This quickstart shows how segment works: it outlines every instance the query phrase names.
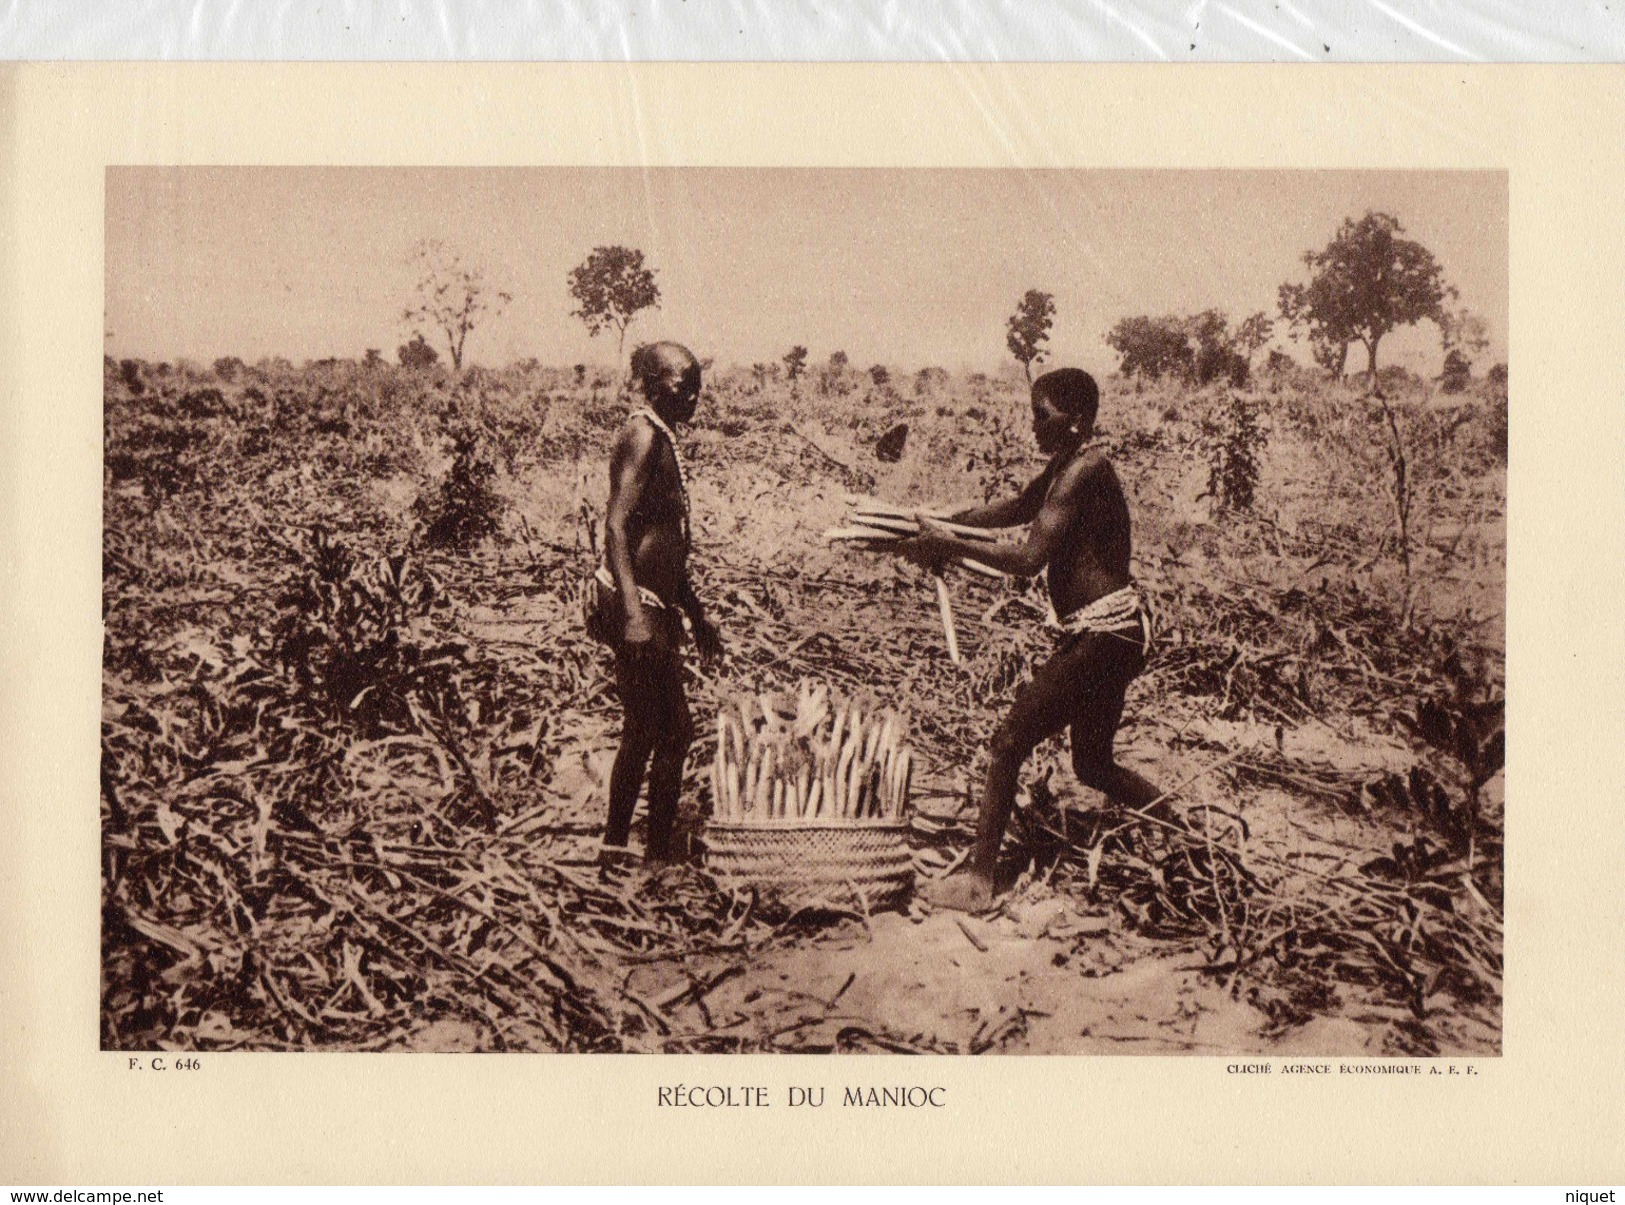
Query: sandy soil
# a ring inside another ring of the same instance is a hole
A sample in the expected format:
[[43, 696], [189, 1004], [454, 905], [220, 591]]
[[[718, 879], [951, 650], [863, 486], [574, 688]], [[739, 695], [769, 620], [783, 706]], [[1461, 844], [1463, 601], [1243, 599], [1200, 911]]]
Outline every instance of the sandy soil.
[[[629, 994], [646, 1001], [669, 1000], [690, 983], [698, 990], [659, 1009], [670, 1039], [702, 1049], [877, 1050], [1017, 1053], [1378, 1056], [1418, 1052], [1413, 1013], [1355, 985], [1302, 984], [1293, 992], [1207, 972], [1203, 950], [1138, 936], [1099, 903], [1024, 878], [992, 916], [970, 918], [917, 906], [868, 918], [808, 917], [779, 931], [771, 942], [742, 959], [697, 959], [627, 967], [623, 983]], [[1320, 767], [1363, 779], [1409, 766], [1409, 751], [1395, 739], [1363, 728], [1316, 723], [1283, 730], [1257, 721], [1229, 721], [1166, 710], [1129, 712], [1119, 743], [1119, 758], [1167, 786], [1196, 777], [1218, 749], [1269, 751], [1283, 766]], [[1246, 817], [1256, 841], [1269, 849], [1375, 856], [1394, 838], [1392, 829], [1367, 818], [1270, 788], [1237, 791], [1197, 781], [1196, 798], [1213, 789], [1224, 806]], [[548, 789], [578, 834], [566, 855], [588, 863], [593, 855], [616, 738], [607, 715], [563, 717], [570, 752], [560, 760]], [[1471, 1017], [1444, 1006], [1426, 1019], [1432, 1038], [1445, 1053], [1493, 1054], [1499, 1050], [1498, 1017]], [[950, 811], [974, 794], [971, 767], [942, 765], [925, 749], [915, 805]], [[1061, 807], [1091, 808], [1099, 801], [1070, 778], [1060, 746], [1046, 746], [1037, 756], [1055, 770], [1049, 781]], [[702, 767], [692, 758], [679, 833], [696, 865], [702, 861], [704, 821], [693, 812]], [[443, 1021], [405, 1040], [410, 1049], [446, 1049], [478, 1044], [480, 1035]], [[470, 617], [506, 625], [520, 639], [532, 618], [518, 601], [509, 609]], [[632, 845], [642, 846], [641, 804]], [[660, 891], [658, 875], [644, 889]]]

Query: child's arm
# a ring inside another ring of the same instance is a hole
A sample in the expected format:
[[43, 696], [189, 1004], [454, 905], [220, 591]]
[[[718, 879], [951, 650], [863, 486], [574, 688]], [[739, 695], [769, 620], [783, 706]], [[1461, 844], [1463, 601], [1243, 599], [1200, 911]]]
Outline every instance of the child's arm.
[[1053, 491], [1046, 489], [1041, 498], [1026, 539], [1021, 543], [986, 543], [963, 539], [929, 519], [922, 517], [920, 537], [897, 542], [897, 554], [930, 568], [956, 557], [967, 557], [1012, 576], [1032, 577], [1053, 559], [1076, 516], [1078, 505], [1078, 492], [1082, 483], [1099, 462], [1086, 457], [1064, 474]]
[[1053, 462], [1015, 497], [980, 507], [972, 508], [947, 516], [949, 521], [966, 526], [991, 529], [1019, 526], [1033, 521], [1041, 509], [1054, 473]]

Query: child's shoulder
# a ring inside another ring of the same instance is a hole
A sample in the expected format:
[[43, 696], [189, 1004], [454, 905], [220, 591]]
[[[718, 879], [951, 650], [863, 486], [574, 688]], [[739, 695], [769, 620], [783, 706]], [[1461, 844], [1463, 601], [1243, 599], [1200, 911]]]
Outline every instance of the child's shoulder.
[[1109, 469], [1111, 464], [1104, 441], [1096, 441], [1082, 447], [1075, 452], [1065, 467], [1063, 475], [1074, 480], [1082, 480], [1092, 476], [1104, 469]]

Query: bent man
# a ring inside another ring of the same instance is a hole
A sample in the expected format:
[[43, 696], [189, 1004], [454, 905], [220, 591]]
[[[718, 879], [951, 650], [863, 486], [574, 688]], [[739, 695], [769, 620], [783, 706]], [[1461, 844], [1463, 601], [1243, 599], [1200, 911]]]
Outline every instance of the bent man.
[[599, 862], [609, 866], [625, 858], [634, 809], [646, 772], [648, 779], [647, 861], [667, 861], [687, 751], [694, 733], [683, 682], [683, 615], [688, 616], [701, 657], [709, 660], [720, 653], [720, 636], [703, 611], [687, 573], [691, 538], [687, 483], [675, 436], [676, 427], [693, 419], [701, 389], [701, 366], [687, 349], [675, 343], [659, 343], [635, 349], [630, 362], [634, 384], [645, 404], [633, 410], [618, 436], [612, 453], [610, 493], [605, 521], [605, 559], [588, 588], [588, 630], [612, 646], [624, 719], [621, 744], [611, 772], [608, 815]]
[[924, 518], [920, 537], [898, 543], [897, 552], [933, 570], [952, 557], [966, 556], [1015, 576], [1046, 574], [1052, 624], [1061, 632], [1055, 653], [1018, 692], [1011, 710], [993, 736], [975, 846], [968, 872], [936, 883], [926, 898], [947, 907], [972, 910], [988, 906], [993, 898], [998, 855], [1024, 762], [1041, 741], [1069, 726], [1073, 767], [1079, 781], [1120, 805], [1141, 809], [1162, 797], [1158, 787], [1115, 762], [1113, 746], [1128, 683], [1141, 671], [1149, 654], [1152, 631], [1146, 601], [1130, 575], [1130, 518], [1121, 485], [1107, 457], [1090, 442], [1098, 405], [1098, 387], [1089, 373], [1063, 368], [1041, 376], [1031, 387], [1033, 433], [1040, 450], [1051, 457], [1049, 464], [1017, 497], [953, 515], [952, 522], [985, 529], [1031, 524], [1025, 543], [991, 545], [963, 540]]

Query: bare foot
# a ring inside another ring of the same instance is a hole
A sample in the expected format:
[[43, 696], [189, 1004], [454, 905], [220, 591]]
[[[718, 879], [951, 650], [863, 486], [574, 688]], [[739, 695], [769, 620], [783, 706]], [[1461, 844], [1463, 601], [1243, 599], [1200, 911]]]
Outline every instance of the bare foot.
[[921, 888], [920, 895], [931, 907], [973, 913], [988, 911], [993, 905], [993, 891], [990, 883], [976, 874], [967, 872], [928, 882]]
[[635, 855], [625, 847], [601, 847], [598, 856], [598, 870], [600, 880], [607, 882], [619, 879], [635, 865]]

